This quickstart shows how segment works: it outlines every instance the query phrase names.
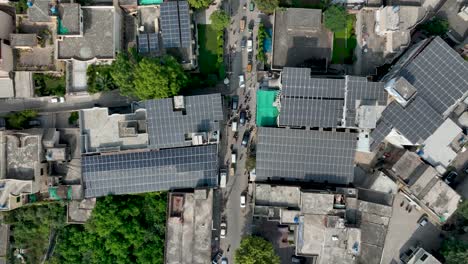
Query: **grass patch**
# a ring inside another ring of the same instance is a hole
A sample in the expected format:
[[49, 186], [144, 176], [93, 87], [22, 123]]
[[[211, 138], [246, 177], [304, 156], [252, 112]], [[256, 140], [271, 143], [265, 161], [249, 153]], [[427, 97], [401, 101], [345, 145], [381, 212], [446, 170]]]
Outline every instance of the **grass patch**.
[[329, 0], [280, 0], [280, 7], [287, 7], [300, 8], [319, 9], [325, 9], [328, 4], [329, 4]]
[[353, 58], [354, 50], [357, 44], [356, 36], [354, 31], [355, 17], [354, 15], [350, 15], [345, 29], [341, 31], [334, 32], [334, 40], [333, 49], [332, 64], [353, 64]]
[[218, 74], [217, 59], [218, 55], [217, 54], [217, 32], [212, 26], [208, 25], [202, 25], [197, 25], [198, 30], [199, 52], [199, 64], [200, 72], [205, 75], [212, 74]]
[[66, 89], [65, 78], [65, 74], [60, 77], [50, 75], [46, 74], [34, 73], [33, 78], [35, 89], [36, 94], [40, 96], [61, 96], [65, 95]]

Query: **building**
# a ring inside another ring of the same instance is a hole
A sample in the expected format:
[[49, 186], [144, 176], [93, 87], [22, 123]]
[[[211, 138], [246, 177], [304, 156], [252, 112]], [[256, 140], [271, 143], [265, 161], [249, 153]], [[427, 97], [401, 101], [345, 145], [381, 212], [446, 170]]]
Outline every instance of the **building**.
[[196, 189], [192, 192], [173, 192], [169, 193], [168, 214], [166, 225], [165, 254], [165, 263], [170, 264], [203, 264], [211, 262], [212, 223], [213, 213], [213, 189]]
[[83, 224], [87, 222], [87, 221], [91, 216], [92, 210], [94, 209], [96, 202], [96, 198], [88, 198], [90, 199], [75, 200], [69, 201], [67, 205], [67, 223], [74, 224]]
[[10, 33], [12, 33], [14, 29], [14, 18], [5, 12], [0, 10], [0, 26], [1, 24], [0, 33], [0, 98], [10, 98], [15, 96], [13, 82], [9, 75], [13, 68], [13, 53], [10, 40]]
[[[367, 190], [350, 188], [337, 188], [326, 190], [309, 190], [294, 186], [285, 186], [256, 183], [254, 187], [254, 204], [253, 215], [259, 217], [278, 222], [283, 226], [289, 226], [286, 244], [295, 246], [295, 255], [312, 258], [314, 263], [320, 264], [337, 263], [380, 263], [386, 232], [391, 215], [393, 198], [391, 195]], [[378, 204], [375, 200], [371, 201], [370, 197], [383, 197]]]
[[[384, 139], [395, 145], [404, 146], [423, 146], [429, 152], [435, 148], [432, 144], [446, 144], [455, 140], [458, 136], [459, 129], [446, 120], [455, 107], [461, 103], [468, 91], [468, 75], [464, 74], [468, 71], [468, 63], [465, 61], [440, 38], [436, 37], [417, 44], [411, 49], [393, 66], [388, 74], [382, 79], [385, 83], [385, 88], [394, 99], [382, 113], [375, 130], [371, 134], [371, 149], [375, 150]], [[447, 138], [441, 143], [430, 136], [443, 134], [447, 128], [441, 127], [445, 124], [449, 127], [449, 136], [454, 138]], [[430, 158], [436, 167], [438, 162], [443, 166], [448, 160], [437, 160], [436, 155], [430, 154]]]
[[287, 67], [282, 70], [280, 88], [280, 105], [279, 110], [278, 125], [282, 127], [316, 127], [327, 128], [334, 127], [365, 128], [370, 129], [375, 128], [377, 120], [387, 103], [387, 99], [388, 95], [384, 89], [384, 83], [378, 82], [369, 82], [363, 77], [346, 76], [340, 79], [312, 78], [310, 69], [306, 68], [291, 68]]
[[137, 36], [139, 53], [148, 56], [160, 56], [166, 54], [170, 54], [180, 59], [181, 63], [186, 70], [191, 70], [197, 67], [197, 46], [195, 40], [194, 22], [192, 21], [190, 8], [187, 1], [164, 1], [166, 2], [153, 1], [149, 2], [158, 2], [157, 5], [140, 5], [138, 9], [139, 25], [140, 29]]
[[422, 248], [421, 247], [417, 247], [415, 248], [411, 248], [409, 253], [411, 253], [409, 255], [405, 253], [403, 256], [403, 260], [402, 263], [407, 264], [440, 264], [442, 263], [433, 256]]
[[315, 71], [325, 72], [331, 60], [332, 52], [333, 34], [322, 25], [322, 11], [318, 9], [289, 8], [276, 10], [274, 16], [273, 41], [272, 68], [278, 70], [284, 67], [306, 67], [311, 68]]
[[220, 127], [220, 123], [223, 119], [222, 100], [220, 94], [207, 94], [209, 95], [187, 96], [177, 96], [169, 99], [149, 100], [144, 102], [146, 108], [149, 140], [149, 148], [156, 149], [179, 147], [208, 144], [217, 144], [219, 140]]
[[419, 205], [431, 218], [436, 223], [443, 224], [453, 215], [457, 208], [461, 198], [459, 194], [457, 193], [441, 179], [441, 175], [431, 166], [423, 162], [415, 152], [406, 151], [404, 155], [398, 160], [387, 174], [403, 184], [402, 190], [405, 195]]
[[274, 181], [278, 180], [311, 182], [337, 184], [348, 184], [353, 182], [354, 172], [354, 161], [356, 146], [357, 133], [308, 130], [304, 130], [260, 127], [258, 128], [256, 158], [256, 181]]

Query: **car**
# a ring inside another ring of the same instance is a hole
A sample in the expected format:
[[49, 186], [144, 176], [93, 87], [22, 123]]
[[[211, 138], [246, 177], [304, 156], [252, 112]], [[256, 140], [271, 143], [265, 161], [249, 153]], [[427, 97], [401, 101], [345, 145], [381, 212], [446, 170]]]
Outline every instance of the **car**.
[[223, 259], [222, 257], [221, 264], [228, 264], [228, 261], [226, 257], [224, 257]]
[[227, 233], [227, 224], [224, 222], [223, 221], [220, 225], [220, 236], [221, 238], [225, 238]]
[[232, 110], [236, 111], [238, 109], [238, 105], [239, 97], [237, 96], [233, 96], [232, 99], [232, 103], [231, 107], [232, 105]]
[[253, 60], [253, 52], [248, 52], [248, 62], [252, 62]]
[[221, 169], [223, 170], [220, 170], [220, 184], [219, 182], [220, 188], [224, 188], [226, 187], [227, 179], [227, 171], [225, 169]]
[[452, 171], [445, 177], [444, 181], [446, 184], [451, 185], [454, 183], [458, 175], [458, 173], [454, 171]]
[[242, 139], [241, 145], [245, 147], [248, 145], [249, 140], [250, 136], [250, 132], [249, 131], [245, 131], [244, 134], [243, 138]]
[[243, 37], [241, 41], [241, 49], [244, 50], [245, 49], [247, 44], [247, 40], [246, 37]]
[[50, 100], [51, 103], [61, 103], [65, 102], [65, 98], [63, 97], [52, 97]]
[[243, 74], [242, 74], [240, 75], [239, 76], [239, 87], [241, 88], [245, 88], [245, 78]]
[[247, 50], [248, 52], [252, 52], [253, 50], [253, 41], [254, 40], [251, 39], [247, 40]]
[[428, 223], [428, 220], [426, 215], [424, 215], [416, 222], [420, 225], [419, 226], [423, 227], [424, 226]]
[[246, 206], [246, 198], [245, 194], [241, 194], [240, 199], [240, 206], [241, 208], [245, 208]]
[[235, 164], [237, 159], [236, 151], [235, 153], [234, 150], [231, 154], [231, 163]]
[[238, 130], [238, 125], [237, 120], [234, 120], [232, 123], [231, 127], [233, 132], [237, 132]]
[[245, 125], [247, 117], [247, 114], [245, 110], [242, 110], [239, 115], [239, 121], [240, 125]]
[[250, 12], [254, 11], [255, 5], [253, 1], [250, 1], [249, 6], [249, 10]]

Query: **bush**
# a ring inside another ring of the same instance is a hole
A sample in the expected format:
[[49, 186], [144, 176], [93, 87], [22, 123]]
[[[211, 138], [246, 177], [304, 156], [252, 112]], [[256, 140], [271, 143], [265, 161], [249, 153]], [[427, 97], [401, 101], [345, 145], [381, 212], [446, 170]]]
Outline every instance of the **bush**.
[[88, 66], [87, 71], [87, 81], [88, 89], [87, 87], [88, 92], [92, 93], [92, 94], [100, 92], [108, 91], [113, 90], [117, 88], [111, 75], [112, 69], [112, 65], [97, 65], [93, 64]]
[[230, 18], [228, 14], [225, 11], [221, 10], [216, 10], [210, 15], [211, 25], [215, 30], [219, 30], [219, 31], [223, 30], [228, 27], [230, 22]]
[[261, 23], [260, 23], [258, 32], [257, 41], [257, 58], [260, 62], [265, 63], [266, 63], [267, 58], [266, 57], [264, 49], [264, 41], [267, 36], [267, 33], [263, 24]]
[[37, 116], [37, 112], [33, 110], [24, 110], [24, 111], [13, 113], [6, 116], [6, 122], [7, 128], [14, 129], [23, 129], [27, 127], [27, 122], [36, 117]]
[[327, 28], [333, 32], [341, 31], [342, 30], [346, 28], [347, 18], [348, 20], [348, 15], [346, 9], [342, 6], [337, 5], [333, 5], [329, 7], [328, 7], [324, 13], [324, 23]]
[[76, 111], [75, 111], [71, 113], [68, 120], [69, 124], [72, 125], [76, 124], [77, 120], [78, 122], [79, 117], [79, 113]]
[[260, 264], [280, 264], [280, 257], [276, 254], [272, 245], [269, 241], [257, 236], [248, 236], [243, 238], [241, 242], [240, 247], [236, 250], [234, 258], [234, 262], [237, 264], [253, 264], [251, 263]]
[[435, 17], [421, 25], [420, 28], [428, 34], [428, 35], [433, 36], [441, 36], [445, 34], [449, 29], [449, 23], [446, 19], [438, 18], [440, 17]]
[[279, 0], [255, 0], [255, 3], [257, 7], [261, 12], [269, 14], [273, 13], [275, 10], [275, 9], [279, 7]]
[[53, 76], [48, 74], [34, 73], [33, 78], [35, 89], [36, 94], [40, 96], [64, 96], [66, 92], [65, 76]]

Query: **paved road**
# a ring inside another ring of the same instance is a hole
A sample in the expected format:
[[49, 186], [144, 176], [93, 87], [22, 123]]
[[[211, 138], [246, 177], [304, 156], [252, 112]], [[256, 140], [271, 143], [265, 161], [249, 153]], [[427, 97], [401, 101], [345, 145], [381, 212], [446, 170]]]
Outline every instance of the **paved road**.
[[[221, 248], [224, 252], [224, 256], [228, 258], [229, 263], [233, 263], [233, 256], [235, 251], [239, 246], [242, 236], [250, 233], [251, 208], [249, 205], [251, 198], [248, 194], [246, 208], [240, 208], [240, 197], [242, 193], [247, 193], [248, 185], [248, 173], [245, 168], [245, 163], [247, 156], [247, 148], [241, 145], [242, 138], [246, 130], [253, 130], [251, 139], [255, 137], [255, 88], [256, 80], [254, 82], [255, 70], [250, 73], [245, 72], [247, 65], [247, 51], [241, 49], [241, 43], [242, 37], [252, 38], [256, 47], [255, 38], [258, 27], [256, 24], [252, 37], [248, 30], [248, 26], [249, 22], [257, 17], [258, 13], [248, 11], [248, 0], [242, 0], [238, 1], [232, 1], [226, 6], [226, 10], [232, 11], [231, 18], [231, 25], [228, 31], [228, 48], [231, 48], [231, 64], [227, 71], [230, 72], [230, 82], [227, 95], [239, 95], [239, 110], [244, 110], [249, 109], [250, 119], [246, 125], [238, 127], [238, 134], [237, 141], [234, 137], [231, 126], [226, 126], [224, 133], [227, 136], [222, 144], [227, 147], [224, 159], [224, 164], [230, 166], [231, 148], [237, 152], [237, 161], [235, 165], [235, 175], [230, 175], [223, 197], [224, 206], [223, 217], [227, 224], [227, 237], [221, 240]], [[239, 88], [238, 76], [245, 73], [246, 88]], [[246, 16], [246, 26], [244, 31], [240, 33], [240, 20]], [[230, 111], [233, 118], [237, 117], [240, 111], [234, 112]], [[243, 4], [247, 4], [247, 9], [243, 9]]]
[[50, 103], [50, 97], [33, 98], [23, 99], [0, 99], [0, 115], [4, 115], [13, 111], [21, 111], [27, 109], [34, 109], [40, 112], [48, 112], [71, 111], [86, 108], [90, 108], [99, 105], [105, 107], [114, 107], [127, 105], [131, 103], [131, 99], [119, 95], [118, 91], [114, 91], [106, 93], [90, 95], [74, 96], [67, 96], [65, 103]]

